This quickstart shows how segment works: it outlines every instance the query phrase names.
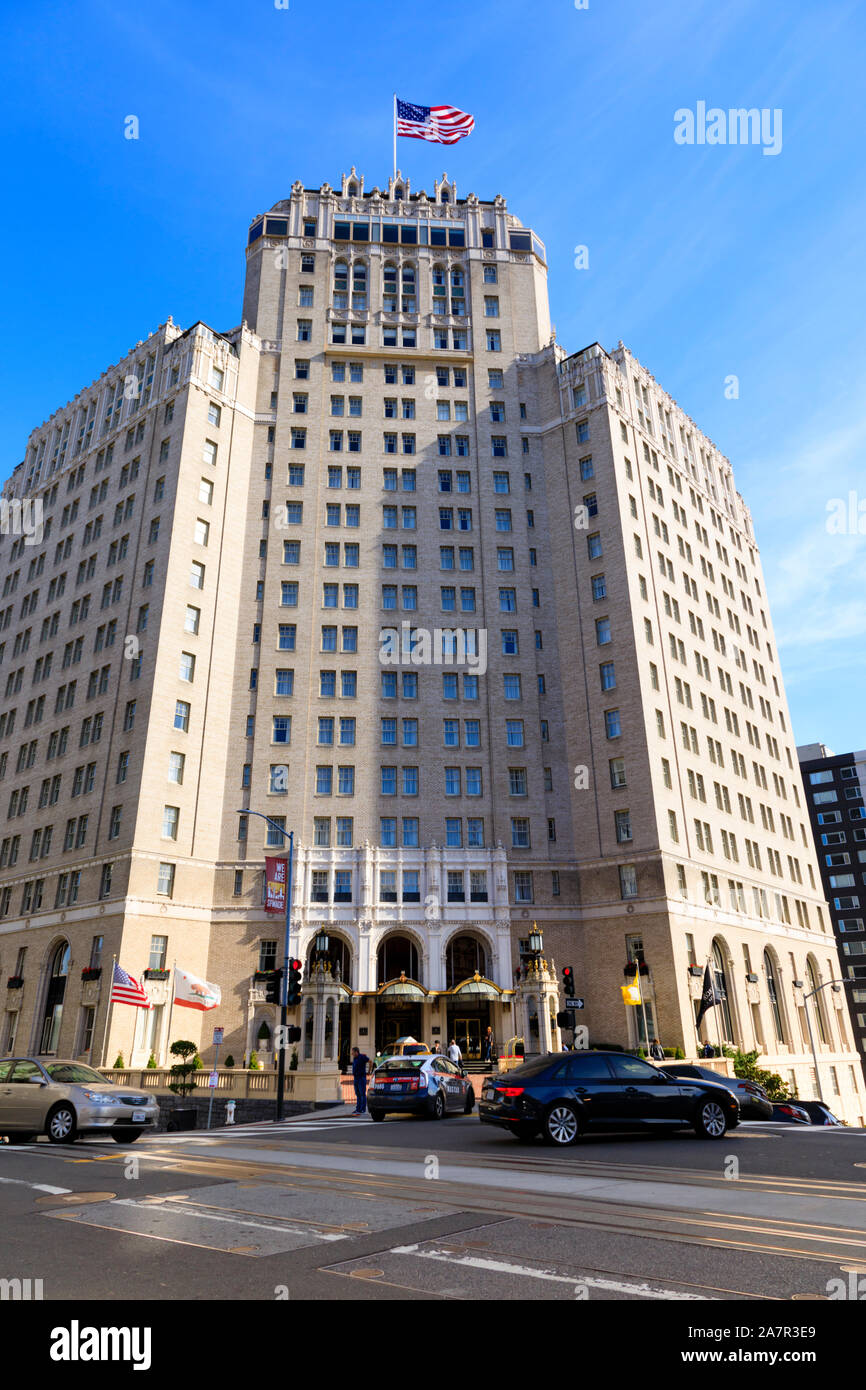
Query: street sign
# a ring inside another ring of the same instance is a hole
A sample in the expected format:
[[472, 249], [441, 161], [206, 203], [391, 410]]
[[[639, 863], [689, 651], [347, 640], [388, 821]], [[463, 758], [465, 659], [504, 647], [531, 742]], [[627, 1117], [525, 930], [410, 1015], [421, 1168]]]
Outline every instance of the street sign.
[[224, 1035], [224, 1029], [221, 1027], [215, 1027], [213, 1030], [213, 1045], [218, 1046], [222, 1044]]
[[585, 1006], [584, 998], [566, 998], [565, 1003], [565, 1007], [568, 1009], [583, 1009]]
[[214, 1071], [209, 1074], [208, 1083], [208, 1088], [216, 1088], [218, 1085], [218, 1073]]

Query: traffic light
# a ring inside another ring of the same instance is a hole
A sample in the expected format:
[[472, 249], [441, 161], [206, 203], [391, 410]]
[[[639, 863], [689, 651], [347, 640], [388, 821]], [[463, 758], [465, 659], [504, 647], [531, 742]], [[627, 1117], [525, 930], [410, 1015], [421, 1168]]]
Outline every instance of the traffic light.
[[292, 1025], [287, 1027], [287, 1036], [289, 1044], [299, 1042], [302, 1036], [300, 1027]]
[[265, 999], [267, 1003], [278, 1004], [281, 1002], [281, 984], [283, 973], [282, 969], [277, 969], [271, 972], [265, 986]]
[[574, 969], [570, 966], [566, 966], [562, 968], [562, 984], [566, 997], [572, 997], [574, 993]]
[[569, 1029], [573, 1030], [575, 1026], [574, 1010], [562, 1010], [557, 1013], [556, 1019], [557, 1026], [561, 1029]]
[[287, 1002], [288, 1007], [297, 1005], [300, 1001], [301, 993], [302, 962], [296, 958], [289, 961], [288, 989]]

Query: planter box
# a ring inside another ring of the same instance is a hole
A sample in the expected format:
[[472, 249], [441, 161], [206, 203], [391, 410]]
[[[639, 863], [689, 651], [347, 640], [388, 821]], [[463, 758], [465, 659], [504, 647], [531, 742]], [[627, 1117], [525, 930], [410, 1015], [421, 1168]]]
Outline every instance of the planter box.
[[164, 981], [168, 979], [170, 972], [167, 970], [156, 970], [148, 969], [143, 972], [143, 978], [150, 980], [155, 980]]
[[81, 973], [81, 980], [85, 983], [98, 981], [101, 977], [102, 971], [102, 967], [84, 967]]
[[23, 987], [24, 983], [23, 977], [14, 976], [7, 978], [7, 989], [19, 989]]

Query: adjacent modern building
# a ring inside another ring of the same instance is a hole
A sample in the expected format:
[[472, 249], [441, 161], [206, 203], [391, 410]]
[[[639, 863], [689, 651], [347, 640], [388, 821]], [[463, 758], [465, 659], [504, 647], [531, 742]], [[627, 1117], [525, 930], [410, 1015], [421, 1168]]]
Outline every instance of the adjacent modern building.
[[[335, 187], [293, 190], [249, 227], [242, 326], [227, 333], [166, 323], [38, 428], [4, 492], [6, 531], [0, 548], [0, 1053], [29, 1049], [144, 1065], [151, 1052], [162, 1062], [179, 1023], [169, 1018], [172, 962], [221, 985], [222, 1006], [204, 1017], [202, 1051], [216, 1022], [238, 1064], [254, 1048], [268, 1057], [276, 1017], [260, 976], [282, 962], [282, 920], [264, 909], [264, 856], [285, 853], [282, 829], [295, 832], [291, 950], [306, 963], [326, 956], [341, 985], [334, 1050], [379, 1048], [402, 1033], [458, 1041], [474, 1057], [489, 1025], [501, 1047], [515, 1033], [560, 1043], [547, 998], [517, 1015], [513, 986], [537, 924], [547, 957], [573, 965], [592, 1041], [634, 1046], [649, 1034], [688, 1053], [706, 1038], [758, 1050], [804, 1096], [815, 1088], [800, 981], [832, 977], [836, 948], [807, 818], [757, 546], [728, 462], [625, 347], [565, 353], [550, 330], [545, 245], [508, 210], [505, 200], [462, 197], [445, 175], [428, 196], [400, 176], [371, 191], [354, 169]], [[821, 991], [823, 1056], [843, 1113], [856, 1120], [866, 1109], [844, 996]], [[113, 956], [149, 990], [152, 1010], [106, 1009]], [[695, 1030], [696, 1007], [708, 961], [725, 1000]], [[624, 1007], [619, 987], [639, 965], [645, 1008]]]
[[823, 884], [837, 941], [839, 960], [837, 974], [844, 982], [849, 1001], [856, 1046], [866, 1067], [866, 928], [863, 923], [866, 897], [866, 750], [837, 756], [823, 744], [809, 744], [797, 748]]

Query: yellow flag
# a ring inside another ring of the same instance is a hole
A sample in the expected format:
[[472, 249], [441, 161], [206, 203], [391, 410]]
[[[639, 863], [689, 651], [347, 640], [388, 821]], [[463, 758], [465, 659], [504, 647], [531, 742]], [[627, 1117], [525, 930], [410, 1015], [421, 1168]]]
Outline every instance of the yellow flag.
[[621, 991], [624, 1003], [628, 1005], [637, 1006], [641, 1005], [641, 1000], [639, 968], [636, 963], [636, 971], [634, 981], [630, 984], [621, 987]]

